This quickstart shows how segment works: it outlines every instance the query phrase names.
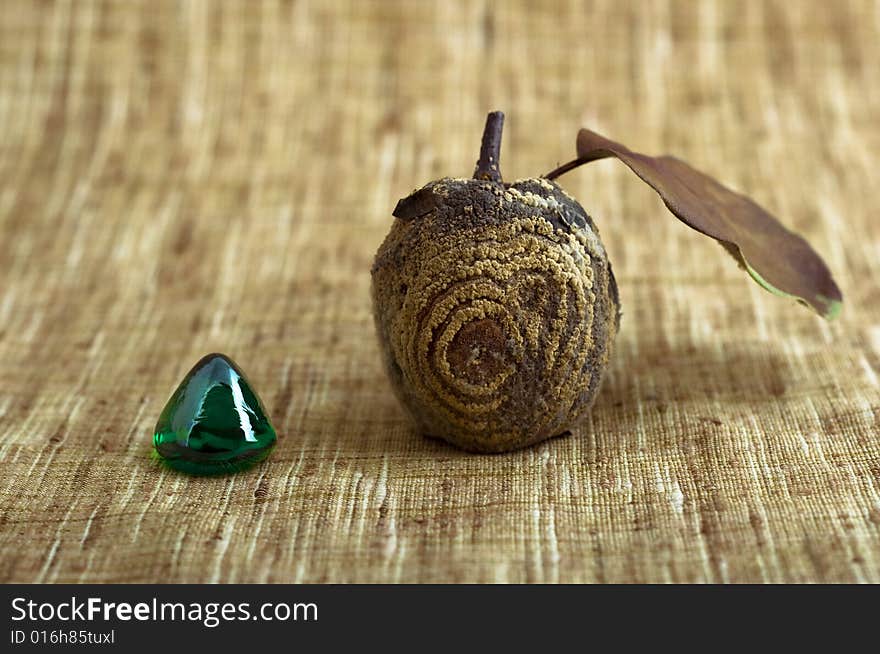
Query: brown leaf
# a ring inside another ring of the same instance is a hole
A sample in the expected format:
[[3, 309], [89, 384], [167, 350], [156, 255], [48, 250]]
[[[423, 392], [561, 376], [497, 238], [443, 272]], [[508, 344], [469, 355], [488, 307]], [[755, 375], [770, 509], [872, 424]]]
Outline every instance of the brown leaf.
[[671, 212], [688, 226], [719, 241], [740, 263], [761, 286], [775, 294], [792, 297], [810, 306], [825, 318], [833, 318], [839, 314], [842, 304], [842, 295], [825, 263], [802, 237], [786, 229], [770, 214], [749, 198], [729, 189], [680, 160], [670, 156], [652, 157], [635, 152], [590, 130], [580, 129], [577, 140], [578, 163], [609, 157], [617, 157], [658, 193]]

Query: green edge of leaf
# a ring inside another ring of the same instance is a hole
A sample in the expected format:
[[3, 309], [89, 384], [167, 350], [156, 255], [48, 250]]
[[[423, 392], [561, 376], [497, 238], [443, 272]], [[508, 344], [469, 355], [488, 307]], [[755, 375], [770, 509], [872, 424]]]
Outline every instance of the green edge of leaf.
[[842, 313], [842, 301], [834, 300], [819, 294], [820, 299], [828, 304], [828, 309], [824, 317], [828, 320], [834, 320]]
[[[786, 292], [772, 285], [765, 279], [746, 261], [738, 247], [722, 243], [729, 252], [731, 252], [752, 278], [763, 288], [774, 295], [792, 299], [814, 310], [816, 309], [803, 298]], [[833, 320], [839, 316], [842, 310], [842, 301], [834, 300], [823, 295], [816, 295], [817, 299], [824, 303], [827, 307], [825, 312], [819, 314], [827, 320]]]

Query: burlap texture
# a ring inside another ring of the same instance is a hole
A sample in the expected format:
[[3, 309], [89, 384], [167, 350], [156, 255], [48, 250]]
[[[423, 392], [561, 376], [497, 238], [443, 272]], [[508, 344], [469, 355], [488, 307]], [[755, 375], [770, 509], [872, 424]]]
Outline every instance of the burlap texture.
[[[880, 8], [869, 2], [411, 2], [3, 2], [0, 12], [0, 581], [573, 582], [880, 581], [880, 228], [876, 217], [880, 140]], [[595, 218], [615, 267], [624, 314], [608, 376], [588, 424], [575, 435], [502, 456], [470, 455], [414, 433], [384, 378], [371, 317], [368, 271], [397, 199], [434, 177], [472, 173], [486, 111], [508, 112], [501, 166], [507, 180], [544, 173], [573, 155], [576, 130], [585, 125], [648, 153], [671, 152], [751, 195], [807, 237], [826, 258], [846, 296], [842, 318], [831, 324], [753, 284], [719, 246], [671, 218], [654, 194], [616, 161], [597, 162], [560, 180]], [[164, 470], [150, 459], [152, 427], [172, 390], [199, 356], [219, 349], [242, 364], [273, 418], [281, 440], [269, 460], [245, 474], [200, 480]]]

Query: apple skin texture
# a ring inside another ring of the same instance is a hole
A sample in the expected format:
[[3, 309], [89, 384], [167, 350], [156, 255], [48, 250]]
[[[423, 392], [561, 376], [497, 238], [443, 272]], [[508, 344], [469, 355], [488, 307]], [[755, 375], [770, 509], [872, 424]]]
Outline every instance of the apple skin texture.
[[398, 217], [376, 255], [372, 271], [372, 294], [375, 322], [387, 372], [395, 392], [420, 432], [474, 452], [501, 452], [518, 449], [570, 431], [583, 421], [596, 397], [621, 320], [617, 284], [596, 226], [580, 205], [553, 182], [539, 177], [506, 184], [499, 181], [445, 178], [430, 183], [401, 202], [395, 212]]

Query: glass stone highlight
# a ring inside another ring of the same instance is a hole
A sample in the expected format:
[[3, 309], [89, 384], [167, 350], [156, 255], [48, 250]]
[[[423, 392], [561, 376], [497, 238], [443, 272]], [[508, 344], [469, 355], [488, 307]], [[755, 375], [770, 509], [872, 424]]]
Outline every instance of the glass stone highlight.
[[241, 470], [265, 458], [276, 444], [276, 433], [267, 416], [263, 405], [238, 366], [227, 356], [214, 352], [202, 358], [185, 377], [165, 406], [155, 428], [153, 443], [156, 452], [166, 464], [175, 469], [197, 475], [217, 474]]

